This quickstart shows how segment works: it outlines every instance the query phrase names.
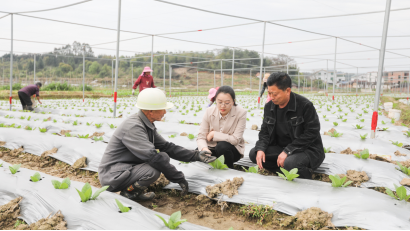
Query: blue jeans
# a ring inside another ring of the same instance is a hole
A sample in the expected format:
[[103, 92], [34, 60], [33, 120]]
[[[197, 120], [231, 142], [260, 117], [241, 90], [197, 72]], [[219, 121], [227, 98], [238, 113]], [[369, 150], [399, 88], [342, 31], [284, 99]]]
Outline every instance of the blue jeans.
[[[286, 157], [284, 164], [284, 168], [288, 171], [294, 168], [298, 169], [299, 178], [312, 179], [312, 173], [310, 167], [310, 162], [309, 158], [306, 153], [302, 152], [296, 152]], [[280, 168], [277, 164], [277, 160], [279, 155], [284, 149], [283, 147], [275, 146], [269, 146], [265, 153], [265, 163], [262, 162], [262, 166], [268, 170], [275, 173], [277, 172], [281, 173]], [[254, 163], [256, 163], [257, 152], [254, 147], [250, 152], [249, 155], [250, 160]]]

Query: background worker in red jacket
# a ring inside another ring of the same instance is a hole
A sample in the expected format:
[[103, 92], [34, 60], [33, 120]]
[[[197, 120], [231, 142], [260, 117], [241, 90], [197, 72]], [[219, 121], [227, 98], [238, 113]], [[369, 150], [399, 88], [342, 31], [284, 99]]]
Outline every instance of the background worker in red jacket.
[[135, 82], [133, 86], [132, 95], [134, 95], [135, 90], [139, 84], [139, 92], [147, 88], [156, 88], [155, 84], [154, 86], [153, 76], [149, 74], [153, 71], [149, 68], [151, 67], [146, 66], [141, 74]]

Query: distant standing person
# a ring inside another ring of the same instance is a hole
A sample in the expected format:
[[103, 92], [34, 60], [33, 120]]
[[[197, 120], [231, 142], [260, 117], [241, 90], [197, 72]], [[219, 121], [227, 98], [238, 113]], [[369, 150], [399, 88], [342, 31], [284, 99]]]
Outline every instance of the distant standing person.
[[151, 67], [146, 66], [141, 74], [135, 82], [133, 86], [132, 95], [134, 95], [135, 91], [135, 90], [139, 84], [139, 92], [147, 88], [156, 88], [155, 84], [154, 86], [153, 76], [149, 74], [153, 71], [149, 68]]
[[32, 111], [34, 110], [32, 106], [31, 96], [35, 94], [39, 103], [42, 104], [42, 103], [40, 100], [39, 91], [42, 86], [41, 82], [37, 82], [36, 84], [29, 85], [23, 88], [18, 91], [18, 95], [22, 105], [23, 110], [28, 110]]
[[[267, 80], [270, 75], [271, 74], [266, 73], [263, 79], [263, 83], [264, 81], [260, 94], [259, 98], [260, 96], [260, 99], [263, 95], [266, 88], [267, 90]], [[265, 103], [269, 103], [267, 102], [271, 101], [271, 99], [269, 95], [269, 93]]]

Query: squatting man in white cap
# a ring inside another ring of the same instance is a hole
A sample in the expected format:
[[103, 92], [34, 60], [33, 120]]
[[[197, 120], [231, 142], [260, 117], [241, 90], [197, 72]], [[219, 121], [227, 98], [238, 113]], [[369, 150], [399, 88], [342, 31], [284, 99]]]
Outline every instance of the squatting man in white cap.
[[182, 172], [177, 170], [170, 162], [170, 158], [181, 161], [187, 162], [200, 161], [206, 163], [212, 162], [217, 158], [210, 156], [210, 152], [202, 151], [188, 150], [165, 140], [156, 130], [154, 121], [160, 121], [166, 113], [166, 109], [171, 109], [174, 105], [166, 100], [166, 96], [160, 89], [152, 88], [142, 90], [138, 97], [136, 106], [140, 111], [126, 119], [116, 130], [110, 140], [104, 154], [98, 170], [100, 183], [104, 186], [109, 185], [108, 191], [114, 192], [121, 191], [121, 195], [133, 200], [151, 200], [156, 195], [152, 192], [144, 194], [147, 187], [158, 179], [161, 173], [169, 180], [174, 183], [178, 183], [182, 190], [182, 196], [188, 192], [188, 184]]

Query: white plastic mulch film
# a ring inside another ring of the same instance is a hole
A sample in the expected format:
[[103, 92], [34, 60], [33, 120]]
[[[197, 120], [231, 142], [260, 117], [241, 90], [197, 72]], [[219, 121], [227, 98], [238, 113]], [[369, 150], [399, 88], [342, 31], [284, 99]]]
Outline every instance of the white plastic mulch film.
[[[20, 196], [24, 198], [20, 203], [21, 211], [19, 217], [29, 224], [33, 223], [43, 218], [47, 217], [50, 213], [54, 215], [56, 212], [61, 211], [67, 224], [67, 229], [76, 229], [87, 230], [91, 229], [104, 230], [124, 230], [133, 229], [158, 230], [164, 228], [164, 223], [155, 215], [157, 214], [168, 220], [169, 216], [154, 211], [146, 208], [135, 202], [117, 194], [105, 191], [96, 200], [92, 200], [82, 203], [76, 189], [81, 189], [85, 183], [73, 181], [68, 189], [55, 189], [50, 180], [60, 180], [62, 179], [41, 173], [42, 180], [35, 182], [31, 182], [30, 178], [36, 171], [20, 168], [19, 172], [13, 175], [8, 170], [10, 164], [4, 163], [2, 168], [0, 168], [0, 178], [2, 182], [0, 189], [0, 205], [6, 204], [11, 200]], [[196, 225], [187, 222], [180, 225], [182, 229], [194, 230], [207, 228]], [[117, 205], [115, 199], [119, 200], [124, 206], [132, 208], [128, 213], [120, 213]], [[92, 187], [94, 193], [97, 189]]]
[[[332, 222], [337, 226], [356, 226], [368, 229], [410, 229], [410, 208], [407, 202], [395, 200], [387, 195], [366, 188], [375, 187], [385, 187], [395, 191], [394, 184], [399, 185], [401, 180], [406, 177], [394, 164], [371, 159], [363, 160], [353, 156], [339, 153], [349, 147], [354, 151], [368, 149], [371, 154], [379, 154], [396, 161], [404, 161], [410, 158], [410, 151], [395, 145], [391, 142], [410, 144], [410, 139], [403, 134], [409, 128], [393, 124], [396, 123], [383, 115], [379, 115], [378, 131], [375, 139], [370, 139], [370, 130], [373, 96], [354, 96], [336, 95], [334, 103], [330, 98], [322, 96], [308, 96], [315, 106], [321, 122], [321, 133], [324, 146], [336, 153], [327, 153], [325, 161], [315, 172], [334, 175], [335, 174], [346, 174], [347, 170], [365, 171], [370, 179], [358, 187], [334, 188], [328, 183], [310, 180], [297, 179], [293, 182], [288, 182], [278, 177], [272, 177], [232, 170], [213, 170], [207, 165], [199, 163], [181, 164], [173, 159], [172, 162], [179, 170], [183, 171], [190, 185], [190, 192], [206, 194], [205, 187], [236, 177], [242, 177], [246, 180], [239, 189], [239, 194], [232, 197], [222, 196], [221, 200], [244, 204], [251, 203], [274, 205], [274, 209], [291, 215], [311, 207], [318, 207], [325, 211], [333, 214]], [[37, 113], [26, 113], [15, 111], [0, 111], [0, 126], [13, 126], [0, 133], [0, 141], [6, 142], [5, 147], [12, 149], [23, 146], [25, 152], [39, 155], [55, 147], [59, 149], [52, 157], [71, 164], [83, 156], [87, 157], [87, 170], [96, 171], [108, 142], [116, 127], [129, 116], [138, 111], [134, 106], [137, 98], [123, 98], [118, 100], [117, 114], [122, 114], [122, 118], [112, 118], [110, 99], [89, 100], [83, 103], [79, 100], [44, 100], [43, 106], [35, 108]], [[207, 97], [174, 97], [168, 99], [175, 104], [174, 108], [167, 110], [165, 121], [155, 123], [158, 130], [165, 139], [190, 149], [196, 149], [196, 141], [180, 135], [182, 133], [197, 135], [200, 123], [208, 102]], [[246, 129], [244, 136], [246, 143], [245, 157], [235, 164], [246, 166], [255, 166], [248, 158], [248, 153], [258, 139], [258, 131], [250, 129], [255, 124], [260, 128], [264, 110], [257, 110], [257, 104], [253, 96], [237, 96], [237, 103], [248, 111]], [[103, 141], [79, 138], [78, 136], [92, 135], [96, 132], [103, 133]], [[333, 128], [344, 135], [340, 137], [333, 137], [323, 134]], [[71, 137], [58, 136], [62, 130], [70, 130]], [[37, 129], [33, 131], [25, 130], [26, 125]], [[166, 187], [180, 189], [175, 183]], [[45, 133], [39, 132], [38, 128], [47, 128]], [[395, 151], [399, 151], [403, 155], [395, 156]], [[368, 134], [366, 139], [360, 139], [364, 134]], [[8, 105], [1, 105], [2, 109], [7, 109]], [[406, 187], [409, 193], [410, 188]]]

